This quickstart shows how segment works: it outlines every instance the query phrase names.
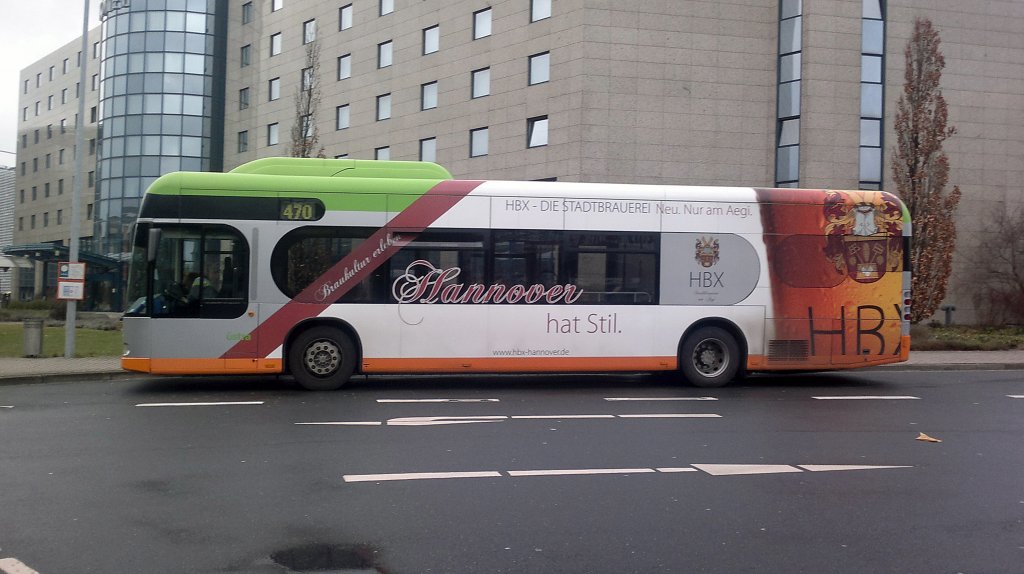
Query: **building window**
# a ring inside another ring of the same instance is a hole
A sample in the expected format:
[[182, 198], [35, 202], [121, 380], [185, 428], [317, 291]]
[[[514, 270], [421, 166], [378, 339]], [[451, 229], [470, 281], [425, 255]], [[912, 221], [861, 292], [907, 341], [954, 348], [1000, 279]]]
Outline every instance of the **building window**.
[[337, 79], [342, 80], [351, 77], [351, 54], [345, 54], [337, 58]]
[[437, 107], [438, 89], [438, 83], [436, 81], [427, 83], [421, 85], [421, 110], [425, 110], [432, 109]]
[[67, 123], [66, 118], [62, 118], [60, 121], [60, 130], [61, 134], [66, 133]]
[[391, 118], [391, 94], [389, 93], [377, 96], [376, 103], [376, 119], [379, 121]]
[[802, 49], [801, 27], [802, 23], [802, 0], [782, 0], [780, 10], [779, 35], [779, 45], [777, 111], [775, 184], [779, 187], [797, 187], [799, 180], [799, 160], [800, 104]]
[[18, 230], [23, 232], [24, 228], [24, 217], [19, 217], [18, 224]]
[[471, 85], [472, 87], [471, 98], [477, 98], [489, 95], [490, 93], [490, 68], [484, 68], [479, 70], [474, 70], [471, 74]]
[[95, 183], [95, 171], [89, 171], [87, 175], [87, 187], [92, 188], [94, 187]]
[[527, 148], [539, 147], [548, 145], [548, 116], [539, 116], [527, 119]]
[[250, 91], [248, 87], [239, 90], [239, 109], [243, 110], [248, 108], [250, 104]]
[[312, 89], [314, 81], [314, 71], [312, 67], [304, 68], [301, 73], [301, 91], [308, 91]]
[[350, 109], [348, 104], [344, 104], [336, 107], [336, 130], [347, 129], [350, 125]]
[[279, 124], [275, 122], [267, 125], [267, 145], [270, 146], [277, 145], [279, 142]]
[[52, 82], [54, 78], [55, 68], [54, 66], [50, 66], [49, 69], [49, 75], [48, 79]]
[[470, 130], [470, 157], [475, 157], [486, 156], [488, 153], [488, 139], [489, 129], [485, 127]]
[[884, 115], [884, 100], [885, 6], [882, 0], [862, 0], [862, 35], [860, 125], [859, 162], [859, 189], [881, 189], [883, 156], [882, 151], [882, 119]]
[[96, 146], [96, 139], [92, 137], [89, 141], [89, 152], [90, 156], [95, 154]]
[[474, 40], [489, 36], [491, 35], [492, 13], [492, 8], [487, 8], [482, 10], [475, 12], [473, 16], [473, 38]]
[[551, 0], [531, 0], [531, 22], [533, 22], [551, 17]]
[[283, 0], [272, 0], [271, 5], [271, 11], [274, 12], [279, 10], [282, 9], [283, 5]]
[[43, 217], [43, 228], [48, 227], [49, 221], [49, 212], [44, 212]]
[[99, 78], [98, 74], [93, 74], [91, 77], [91, 91], [97, 91], [99, 87]]
[[423, 30], [423, 55], [430, 54], [439, 51], [439, 28], [438, 24]]
[[68, 73], [69, 69], [69, 58], [63, 58], [62, 74], [65, 75]]
[[53, 105], [54, 99], [53, 95], [49, 95], [47, 98], [47, 109], [48, 111], [53, 109]]
[[61, 104], [66, 104], [67, 102], [67, 94], [68, 90], [65, 88], [61, 90]]
[[280, 78], [274, 78], [268, 81], [268, 101], [274, 101], [280, 98]]
[[253, 2], [247, 2], [242, 5], [241, 17], [242, 19], [242, 24], [247, 24], [253, 21]]
[[377, 160], [390, 160], [390, 146], [375, 148], [374, 157]]
[[240, 67], [246, 67], [250, 65], [251, 61], [251, 46], [252, 45], [248, 44], [241, 47], [240, 52]]
[[62, 209], [58, 209], [57, 214], [57, 222], [56, 220], [57, 225], [62, 225], [63, 223], [63, 211]]
[[392, 65], [392, 53], [393, 45], [391, 40], [378, 44], [378, 68], [384, 68]]
[[543, 53], [536, 54], [529, 57], [529, 85], [533, 85], [548, 82], [550, 78], [549, 65], [550, 67], [550, 55], [548, 51]]
[[27, 94], [29, 89], [29, 80], [25, 78], [24, 83], [23, 90], [23, 94]]
[[436, 162], [437, 160], [436, 156], [437, 146], [437, 142], [435, 137], [420, 139], [419, 150], [419, 161]]
[[301, 121], [300, 126], [302, 137], [306, 139], [312, 138], [315, 132], [315, 125], [313, 119], [312, 114], [308, 114], [301, 117]]
[[394, 10], [394, 0], [379, 0], [379, 15], [382, 16], [392, 13]]
[[315, 19], [314, 19], [303, 22], [303, 44], [307, 44], [316, 40], [316, 23]]
[[64, 164], [65, 156], [65, 148], [64, 150], [63, 148], [59, 150], [58, 155], [58, 161], [59, 165], [63, 165]]
[[20, 203], [22, 203], [22, 205], [25, 201], [26, 194], [24, 189], [21, 189], [20, 192]]
[[280, 54], [282, 50], [282, 33], [276, 33], [271, 35], [270, 40], [270, 57]]
[[36, 215], [34, 214], [32, 215], [31, 216], [31, 223], [30, 227], [31, 229], [35, 229], [36, 227]]
[[59, 179], [58, 182], [58, 195], [63, 195], [64, 191], [64, 179]]
[[353, 24], [353, 6], [350, 4], [339, 9], [339, 30], [345, 30], [351, 28]]
[[51, 192], [50, 184], [51, 183], [47, 182], [45, 183], [44, 184], [44, 198], [49, 198], [50, 196], [50, 190]]

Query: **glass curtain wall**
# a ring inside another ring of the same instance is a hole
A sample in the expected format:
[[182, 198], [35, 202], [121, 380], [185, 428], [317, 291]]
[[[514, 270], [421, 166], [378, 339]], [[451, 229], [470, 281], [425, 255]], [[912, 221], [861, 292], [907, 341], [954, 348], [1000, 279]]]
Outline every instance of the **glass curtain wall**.
[[126, 260], [131, 231], [143, 192], [159, 176], [172, 171], [221, 171], [223, 166], [223, 119], [227, 0], [135, 0], [123, 8], [109, 13], [102, 24], [99, 156], [95, 203], [94, 232], [97, 252]]

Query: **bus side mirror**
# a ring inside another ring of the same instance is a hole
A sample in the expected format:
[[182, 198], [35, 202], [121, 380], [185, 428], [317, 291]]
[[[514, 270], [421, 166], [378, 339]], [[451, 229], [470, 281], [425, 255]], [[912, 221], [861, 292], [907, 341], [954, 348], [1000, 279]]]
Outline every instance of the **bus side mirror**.
[[158, 248], [161, 238], [162, 229], [156, 228], [150, 228], [148, 231], [147, 254], [147, 258], [148, 262], [152, 263], [156, 261]]

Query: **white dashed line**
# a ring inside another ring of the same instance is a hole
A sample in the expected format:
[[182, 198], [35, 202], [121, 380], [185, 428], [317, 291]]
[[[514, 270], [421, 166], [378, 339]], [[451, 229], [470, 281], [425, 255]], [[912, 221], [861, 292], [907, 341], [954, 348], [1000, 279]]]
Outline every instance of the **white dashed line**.
[[495, 478], [499, 477], [518, 478], [522, 477], [608, 475], [660, 474], [692, 473], [700, 471], [713, 476], [724, 476], [839, 471], [872, 470], [914, 468], [910, 466], [831, 465], [775, 465], [753, 464], [694, 464], [689, 467], [625, 468], [551, 469], [493, 471], [429, 472], [378, 474], [349, 474], [342, 477], [345, 482], [378, 482], [463, 478]]
[[486, 478], [501, 477], [502, 475], [496, 471], [472, 471], [470, 472], [452, 472], [414, 473], [381, 474], [359, 475], [346, 475], [342, 478], [347, 482], [395, 481], [408, 480], [424, 480], [441, 479], [464, 478]]
[[675, 413], [673, 414], [635, 414], [615, 415], [620, 418], [722, 418], [721, 415], [706, 413]]
[[612, 468], [610, 469], [570, 469], [536, 470], [508, 471], [509, 476], [514, 477], [539, 476], [589, 475], [608, 474], [629, 474], [650, 473], [657, 472], [651, 468]]
[[438, 398], [440, 399], [377, 399], [376, 403], [496, 403], [501, 401], [495, 398], [475, 399]]
[[1017, 399], [1024, 399], [1024, 395], [1007, 395], [1007, 397]]
[[201, 406], [223, 406], [246, 405], [263, 405], [265, 401], [241, 401], [237, 402], [205, 402], [183, 403], [146, 403], [134, 405], [137, 407], [178, 407]]
[[351, 421], [347, 422], [304, 422], [294, 423], [298, 425], [315, 426], [319, 425], [324, 426], [380, 426], [384, 423], [380, 421]]
[[852, 395], [850, 396], [814, 396], [813, 399], [822, 400], [920, 400], [920, 397], [912, 396], [893, 396], [871, 395]]
[[0, 406], [0, 408], [12, 409], [15, 407], [12, 405], [10, 406]]
[[606, 397], [604, 401], [717, 401], [718, 399], [714, 397]]
[[332, 421], [310, 422], [296, 422], [295, 425], [314, 426], [435, 426], [461, 424], [490, 423], [501, 422], [512, 420], [553, 420], [640, 419], [693, 419], [723, 418], [721, 415], [709, 413], [666, 413], [662, 414], [625, 414], [621, 415], [605, 414], [573, 415], [568, 414], [552, 415], [516, 415], [510, 416], [502, 415], [480, 416], [433, 416], [392, 418], [384, 421]]
[[38, 574], [38, 572], [30, 568], [20, 561], [14, 558], [4, 558], [0, 560], [0, 572], [7, 574]]

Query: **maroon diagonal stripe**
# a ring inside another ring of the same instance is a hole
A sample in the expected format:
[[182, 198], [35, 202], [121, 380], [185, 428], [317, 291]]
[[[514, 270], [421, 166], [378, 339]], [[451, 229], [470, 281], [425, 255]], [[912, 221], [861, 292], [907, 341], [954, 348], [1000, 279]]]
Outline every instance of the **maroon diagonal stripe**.
[[[251, 332], [247, 340], [240, 341], [225, 353], [220, 358], [264, 358], [282, 343], [285, 335], [292, 326], [305, 319], [316, 316], [358, 284], [422, 231], [429, 226], [483, 182], [472, 180], [447, 180], [437, 184], [362, 243]], [[320, 296], [326, 286], [332, 287], [327, 297]], [[388, 241], [389, 233], [393, 236], [390, 245]], [[357, 261], [360, 267], [354, 271]]]

